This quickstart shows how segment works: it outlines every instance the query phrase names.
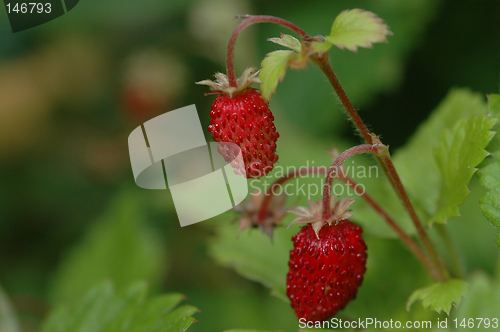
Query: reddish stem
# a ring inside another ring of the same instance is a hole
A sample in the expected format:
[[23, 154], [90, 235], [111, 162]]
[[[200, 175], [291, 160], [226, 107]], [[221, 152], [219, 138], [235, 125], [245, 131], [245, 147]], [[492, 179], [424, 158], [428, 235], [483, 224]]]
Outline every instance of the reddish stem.
[[448, 274], [441, 261], [439, 258], [438, 254], [426, 233], [409, 197], [394, 166], [389, 154], [381, 155], [378, 157], [392, 185], [403, 203], [411, 218], [419, 236], [424, 246], [427, 250], [433, 263], [437, 267], [440, 274], [437, 280], [442, 281], [446, 281], [448, 278]]
[[334, 89], [346, 111], [361, 135], [367, 144], [373, 144], [371, 135], [364, 123], [350, 101], [337, 78], [330, 65], [327, 56], [323, 55], [324, 56], [313, 56], [312, 59], [320, 68], [325, 74]]
[[[448, 278], [447, 273], [434, 247], [424, 229], [421, 222], [416, 213], [396, 170], [394, 166], [387, 149], [386, 155], [377, 155], [377, 159], [381, 165], [391, 184], [402, 201], [414, 224], [419, 236], [431, 259], [435, 267], [439, 272], [437, 280], [444, 281]], [[317, 55], [312, 57], [313, 61], [317, 64], [327, 77], [354, 124], [365, 141], [369, 144], [380, 143], [375, 141], [373, 137], [369, 132], [361, 118], [352, 105], [331, 67], [329, 63], [328, 59], [325, 55], [319, 56]]]
[[242, 16], [246, 18], [236, 27], [231, 36], [228, 45], [226, 63], [227, 67], [227, 71], [229, 82], [230, 87], [237, 87], [237, 82], [235, 73], [234, 69], [233, 58], [233, 52], [235, 43], [238, 36], [241, 31], [247, 27], [255, 23], [262, 23], [266, 22], [278, 24], [287, 28], [295, 32], [302, 38], [306, 37], [308, 36], [305, 31], [300, 28], [292, 23], [286, 20], [277, 17], [271, 16], [260, 15], [256, 16], [246, 16]]
[[331, 209], [330, 204], [331, 190], [332, 182], [334, 177], [338, 172], [339, 168], [345, 160], [354, 155], [364, 153], [370, 153], [377, 154], [378, 150], [377, 146], [366, 144], [353, 147], [343, 152], [340, 156], [335, 159], [328, 172], [325, 181], [323, 193], [323, 220], [329, 220], [331, 216]]
[[396, 223], [378, 203], [369, 195], [360, 188], [358, 187], [357, 183], [347, 176], [344, 176], [342, 170], [338, 173], [339, 175], [339, 179], [343, 181], [354, 189], [356, 193], [364, 199], [374, 210], [378, 212], [393, 229], [399, 236], [409, 249], [416, 257], [433, 277], [439, 280], [440, 279], [439, 272], [435, 269], [431, 263], [428, 258], [418, 245], [414, 242], [412, 238], [407, 235]]
[[[334, 169], [340, 166], [345, 159], [354, 154], [368, 152], [378, 154], [377, 147], [373, 146], [374, 138], [370, 133], [349, 100], [329, 63], [327, 55], [312, 55], [312, 60], [316, 63], [325, 74], [339, 97], [340, 100], [359, 132], [368, 145], [355, 147], [344, 152], [338, 159], [338, 165], [336, 160], [328, 172], [325, 184], [323, 198], [324, 202], [323, 219], [329, 219], [331, 214], [330, 207], [331, 183], [336, 170]], [[442, 281], [447, 279], [447, 273], [443, 266], [435, 249], [424, 230], [409, 198], [395, 169], [389, 154], [385, 155], [377, 155], [378, 160], [408, 212], [426, 249], [439, 273], [435, 276], [438, 280]], [[233, 32], [229, 41], [226, 60], [229, 83], [230, 87], [237, 87], [237, 82], [234, 70], [233, 57], [234, 44], [240, 32], [247, 27], [255, 23], [261, 23], [266, 22], [278, 24], [288, 28], [295, 32], [303, 39], [308, 36], [304, 31], [292, 23], [277, 17], [269, 16], [246, 16], [244, 20], [239, 24]], [[266, 195], [266, 199], [259, 214], [259, 220], [265, 213], [270, 200]], [[297, 175], [290, 174], [290, 177], [284, 177], [278, 180], [285, 181], [289, 178]], [[339, 159], [348, 152], [351, 153], [342, 160]], [[277, 182], [272, 186], [280, 184]]]
[[[378, 203], [368, 194], [360, 189], [355, 181], [343, 174], [345, 174], [342, 170], [338, 173], [340, 179], [353, 188], [357, 194], [361, 197], [376, 211], [381, 215], [388, 224], [400, 237], [409, 249], [416, 257], [434, 278], [439, 279], [439, 274], [428, 259], [424, 252], [421, 249], [396, 223]], [[268, 190], [265, 196], [258, 214], [258, 224], [264, 221], [274, 191], [277, 187], [290, 179], [303, 175], [310, 174], [326, 175], [328, 173], [325, 167], [312, 166], [307, 168], [301, 168], [298, 170], [294, 170], [279, 178]], [[341, 165], [338, 169], [342, 169]]]

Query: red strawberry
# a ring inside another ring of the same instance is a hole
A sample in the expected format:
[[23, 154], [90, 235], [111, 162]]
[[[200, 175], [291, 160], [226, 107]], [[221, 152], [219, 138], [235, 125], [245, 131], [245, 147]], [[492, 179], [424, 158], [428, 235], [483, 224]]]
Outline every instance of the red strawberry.
[[322, 321], [328, 319], [346, 306], [348, 302], [355, 299], [358, 288], [362, 282], [365, 271], [366, 255], [366, 246], [361, 236], [362, 229], [345, 219], [337, 225], [325, 226], [319, 231], [319, 241], [311, 225], [307, 225], [301, 229], [298, 235], [293, 236], [294, 248], [291, 252], [289, 264], [290, 269], [287, 278], [287, 294], [299, 319], [304, 318], [308, 321]]
[[[278, 158], [276, 152], [276, 142], [279, 135], [273, 122], [274, 118], [266, 103], [262, 98], [261, 94], [252, 88], [247, 88], [234, 96], [222, 95], [218, 96], [214, 102], [210, 114], [211, 120], [208, 128], [215, 142], [227, 142], [234, 143], [241, 148], [246, 170], [247, 177], [259, 177], [264, 176], [273, 169], [273, 165], [277, 162]], [[229, 162], [235, 158], [234, 151], [221, 144], [218, 151], [224, 156], [225, 160]]]
[[218, 150], [228, 163], [234, 159], [238, 152], [222, 142], [234, 143], [239, 146], [243, 157], [244, 165], [239, 165], [236, 161], [232, 163], [238, 174], [245, 172], [247, 178], [259, 178], [268, 174], [273, 168], [278, 159], [276, 152], [276, 142], [279, 135], [273, 122], [274, 118], [266, 102], [258, 91], [249, 87], [250, 83], [258, 81], [252, 69], [248, 69], [238, 81], [238, 88], [229, 87], [227, 79], [224, 74], [216, 74], [217, 82], [203, 81], [198, 83], [210, 85], [212, 89], [220, 94], [212, 105], [210, 114], [211, 118], [208, 129], [215, 142], [221, 142]]
[[[337, 219], [334, 223], [323, 222], [319, 228], [317, 226], [320, 221], [315, 221], [301, 228], [300, 232], [292, 238], [295, 247], [290, 252], [289, 271], [287, 278], [287, 295], [299, 319], [304, 318], [308, 321], [321, 321], [329, 319], [356, 297], [357, 291], [363, 280], [363, 276], [366, 270], [367, 247], [362, 237], [362, 229], [346, 219]], [[352, 202], [341, 202], [337, 204], [337, 211], [341, 212], [340, 218], [350, 215], [345, 210]], [[309, 218], [321, 210], [322, 204], [311, 203], [311, 214]], [[301, 216], [307, 213], [305, 208], [297, 208]], [[303, 222], [305, 218], [300, 218], [299, 222]]]

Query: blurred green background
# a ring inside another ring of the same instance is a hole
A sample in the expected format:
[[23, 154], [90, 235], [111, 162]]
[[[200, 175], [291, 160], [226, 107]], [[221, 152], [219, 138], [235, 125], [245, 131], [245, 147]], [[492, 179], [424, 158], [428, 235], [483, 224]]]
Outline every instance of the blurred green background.
[[[141, 279], [148, 280], [155, 293], [178, 292], [187, 295], [187, 302], [201, 309], [190, 331], [221, 331], [232, 328], [254, 328], [295, 332], [298, 324], [290, 305], [270, 295], [267, 288], [215, 263], [207, 248], [215, 233], [226, 228], [233, 216], [231, 212], [192, 226], [180, 228], [169, 191], [147, 191], [134, 185], [128, 154], [127, 137], [131, 130], [157, 114], [195, 103], [204, 126], [208, 125], [212, 96], [204, 96], [208, 89], [193, 82], [211, 78], [216, 71], [225, 71], [225, 51], [230, 34], [239, 21], [232, 18], [238, 14], [272, 14], [294, 22], [311, 35], [328, 34], [332, 21], [341, 10], [358, 7], [378, 13], [394, 32], [387, 44], [376, 44], [372, 50], [360, 49], [356, 54], [335, 49], [331, 51], [331, 62], [353, 103], [367, 123], [394, 150], [403, 144], [452, 87], [467, 87], [484, 95], [500, 91], [500, 1], [487, 0], [418, 0], [405, 2], [388, 0], [327, 1], [175, 0], [82, 0], [72, 11], [49, 23], [13, 35], [3, 6], [0, 10], [0, 284], [19, 316], [22, 331], [38, 331], [42, 320], [54, 304], [73, 299], [104, 277], [111, 277], [119, 288]], [[331, 163], [326, 151], [335, 143], [344, 148], [359, 142], [325, 78], [311, 65], [306, 71], [289, 71], [270, 104], [281, 136], [277, 147], [281, 165], [301, 165], [313, 159], [318, 166]], [[379, 263], [358, 296], [368, 315], [376, 294], [385, 294], [391, 286], [397, 295], [387, 309], [390, 318], [404, 312], [404, 302], [414, 288], [425, 285], [425, 274], [397, 240], [382, 240], [366, 234], [374, 262], [391, 253], [393, 261]], [[469, 270], [480, 269], [493, 273], [497, 257], [493, 230], [476, 209], [481, 190], [476, 182], [462, 214], [480, 220], [472, 226], [456, 221], [451, 232], [463, 246], [460, 251]], [[258, 25], [243, 31], [236, 46], [235, 63], [238, 75], [247, 66], [258, 67], [262, 57], [277, 47], [265, 40], [287, 31], [272, 25]], [[403, 271], [396, 286], [386, 279]], [[423, 310], [414, 305], [415, 316]]]

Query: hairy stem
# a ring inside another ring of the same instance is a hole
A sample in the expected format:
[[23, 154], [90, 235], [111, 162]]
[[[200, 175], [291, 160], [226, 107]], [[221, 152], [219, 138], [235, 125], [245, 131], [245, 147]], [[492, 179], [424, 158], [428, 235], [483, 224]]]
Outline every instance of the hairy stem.
[[[330, 207], [331, 183], [338, 167], [342, 164], [343, 161], [353, 154], [369, 152], [376, 154], [378, 160], [392, 185], [403, 203], [411, 218], [416, 228], [418, 234], [434, 266], [438, 273], [432, 275], [439, 281], [446, 281], [448, 278], [448, 274], [441, 261], [434, 247], [426, 233], [395, 169], [386, 146], [382, 145], [376, 136], [371, 134], [358, 114], [352, 105], [331, 67], [326, 54], [321, 55], [315, 54], [310, 57], [316, 65], [318, 65], [327, 77], [337, 94], [340, 100], [357, 129], [367, 144], [352, 148], [344, 152], [334, 163], [327, 174], [323, 195], [323, 219], [329, 219], [331, 214]], [[236, 39], [240, 32], [247, 27], [255, 23], [260, 23], [267, 22], [281, 25], [296, 32], [303, 40], [309, 36], [301, 29], [292, 23], [277, 17], [269, 16], [244, 16], [245, 18], [236, 28], [231, 35], [228, 46], [226, 59], [229, 84], [232, 87], [237, 87], [237, 82], [234, 70], [233, 57], [233, 52]], [[268, 194], [259, 214], [259, 219], [265, 215], [270, 199]], [[283, 182], [296, 175], [292, 174], [288, 178], [284, 177], [278, 181], [282, 180]], [[379, 142], [384, 149], [380, 150]]]
[[[344, 173], [341, 166], [339, 166], [338, 178], [353, 188], [357, 195], [364, 199], [376, 212], [380, 214], [391, 228], [396, 232], [407, 247], [434, 278], [439, 279], [439, 274], [429, 260], [425, 254], [415, 241], [403, 231], [389, 215], [374, 199], [358, 186], [358, 184]], [[299, 168], [298, 170], [294, 170], [286, 174], [274, 182], [268, 190], [260, 208], [258, 216], [258, 223], [262, 223], [266, 217], [266, 214], [274, 192], [277, 187], [289, 180], [299, 176], [311, 174], [325, 175], [329, 173], [325, 167], [312, 166], [307, 168]]]
[[372, 144], [372, 137], [370, 133], [362, 120], [350, 101], [342, 87], [329, 63], [327, 56], [315, 57], [313, 55], [312, 59], [319, 67], [324, 73], [330, 82], [341, 102], [360, 134], [363, 138], [367, 144]]
[[405, 233], [387, 213], [375, 200], [364, 191], [357, 186], [357, 183], [347, 176], [343, 176], [343, 172], [341, 170], [339, 173], [339, 179], [343, 181], [353, 188], [357, 194], [363, 198], [375, 211], [381, 215], [388, 224], [398, 235], [405, 244], [426, 269], [430, 275], [436, 279], [439, 279], [439, 272], [433, 265], [425, 254], [413, 239]]
[[383, 166], [383, 168], [391, 183], [409, 214], [420, 238], [430, 257], [434, 264], [440, 272], [438, 281], [446, 281], [448, 278], [448, 274], [434, 246], [430, 240], [420, 220], [402, 183], [390, 157], [387, 147], [385, 147], [385, 151], [379, 155], [378, 160]]
[[285, 27], [295, 32], [302, 38], [306, 37], [308, 36], [305, 31], [299, 28], [299, 27], [288, 21], [277, 17], [271, 16], [262, 15], [254, 16], [246, 15], [248, 16], [241, 16], [245, 18], [235, 29], [230, 37], [227, 50], [227, 56], [226, 61], [227, 71], [229, 82], [230, 87], [237, 87], [237, 82], [235, 73], [234, 69], [233, 58], [233, 52], [235, 43], [239, 33], [247, 27], [253, 24], [258, 23], [274, 23]]
[[[447, 281], [448, 275], [433, 245], [427, 235], [410, 200], [388, 153], [387, 147], [385, 153], [379, 153], [377, 159], [388, 177], [391, 184], [397, 193], [410, 216], [419, 236], [435, 267], [439, 272], [437, 281]], [[352, 105], [331, 67], [326, 55], [316, 56], [311, 57], [327, 77], [351, 119], [362, 137], [368, 144], [381, 143], [381, 141], [375, 142], [376, 135], [371, 135], [357, 112]]]
[[[380, 205], [368, 194], [358, 186], [356, 182], [349, 177], [345, 176], [340, 165], [338, 174], [338, 178], [353, 188], [357, 195], [361, 197], [378, 213], [379, 213], [388, 224], [399, 236], [409, 249], [427, 270], [431, 276], [438, 279], [438, 273], [425, 254], [414, 240], [404, 232]], [[268, 190], [262, 204], [258, 214], [258, 223], [264, 221], [270, 203], [276, 188], [289, 180], [299, 176], [312, 174], [325, 175], [329, 173], [325, 167], [312, 166], [307, 168], [301, 168], [292, 171], [279, 178]]]
[[377, 146], [366, 144], [353, 147], [343, 152], [340, 156], [335, 159], [328, 172], [325, 181], [323, 192], [323, 220], [327, 220], [330, 219], [331, 215], [330, 199], [331, 195], [331, 188], [333, 179], [338, 172], [339, 168], [345, 160], [354, 155], [362, 153], [371, 153], [375, 154], [379, 152]]

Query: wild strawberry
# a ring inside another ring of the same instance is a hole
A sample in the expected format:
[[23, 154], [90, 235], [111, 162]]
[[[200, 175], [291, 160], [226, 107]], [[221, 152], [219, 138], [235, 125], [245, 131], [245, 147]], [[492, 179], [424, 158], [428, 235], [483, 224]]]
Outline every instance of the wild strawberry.
[[[308, 321], [323, 321], [334, 315], [356, 297], [357, 291], [363, 280], [363, 276], [366, 270], [367, 247], [361, 235], [362, 229], [346, 219], [351, 214], [346, 211], [352, 201], [343, 200], [336, 205], [332, 212], [339, 212], [332, 219], [335, 223], [318, 219], [322, 207], [321, 203], [310, 202], [311, 208], [306, 212], [306, 208], [297, 208], [296, 212], [303, 217], [296, 222], [312, 222], [301, 228], [298, 234], [292, 237], [294, 248], [290, 252], [289, 271], [287, 278], [287, 295], [299, 319], [304, 318]], [[322, 223], [321, 227], [317, 227]]]
[[259, 178], [268, 174], [273, 168], [278, 159], [276, 152], [276, 142], [279, 135], [273, 122], [274, 118], [266, 102], [258, 91], [248, 86], [254, 82], [259, 82], [253, 69], [248, 69], [238, 81], [238, 88], [229, 87], [227, 77], [222, 74], [216, 74], [217, 82], [203, 81], [197, 83], [209, 85], [215, 91], [220, 94], [212, 105], [210, 114], [211, 118], [208, 129], [215, 142], [221, 142], [218, 150], [227, 162], [232, 162], [239, 152], [223, 144], [223, 142], [233, 143], [239, 146], [243, 157], [244, 165], [240, 165], [235, 162], [232, 164], [238, 174], [245, 173], [247, 178]]

